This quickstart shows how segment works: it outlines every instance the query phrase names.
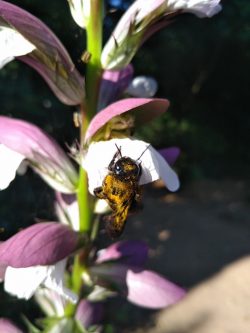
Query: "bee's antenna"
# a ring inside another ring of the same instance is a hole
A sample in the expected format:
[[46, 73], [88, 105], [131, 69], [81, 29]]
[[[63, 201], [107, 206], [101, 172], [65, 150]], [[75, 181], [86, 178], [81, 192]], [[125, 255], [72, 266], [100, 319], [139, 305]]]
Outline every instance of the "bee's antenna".
[[136, 161], [138, 161], [143, 155], [150, 146], [150, 143], [141, 154], [137, 159]]
[[118, 147], [117, 144], [114, 145], [116, 146], [118, 153], [119, 151], [119, 154], [122, 158], [121, 147], [122, 146]]

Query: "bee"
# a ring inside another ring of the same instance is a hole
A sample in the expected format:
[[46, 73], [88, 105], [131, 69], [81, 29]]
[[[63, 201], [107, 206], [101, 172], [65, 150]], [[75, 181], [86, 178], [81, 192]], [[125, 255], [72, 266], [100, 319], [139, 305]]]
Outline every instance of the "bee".
[[142, 169], [140, 159], [149, 146], [146, 148], [137, 160], [124, 156], [122, 156], [121, 149], [116, 145], [117, 150], [112, 159], [108, 167], [109, 172], [105, 177], [101, 187], [94, 188], [94, 193], [97, 198], [106, 200], [113, 212], [111, 215], [106, 218], [106, 229], [108, 234], [113, 238], [119, 237], [123, 232], [129, 212], [137, 210], [140, 205], [142, 193], [139, 185], [139, 181], [142, 173]]

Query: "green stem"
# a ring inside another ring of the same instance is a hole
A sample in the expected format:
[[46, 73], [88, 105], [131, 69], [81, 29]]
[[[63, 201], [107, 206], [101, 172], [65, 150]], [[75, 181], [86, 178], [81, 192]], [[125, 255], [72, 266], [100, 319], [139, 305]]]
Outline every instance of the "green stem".
[[85, 170], [81, 167], [80, 166], [79, 177], [79, 185], [77, 195], [78, 204], [79, 208], [79, 224], [80, 226], [79, 231], [89, 233], [91, 228], [91, 223], [92, 215], [90, 199], [88, 191], [88, 183], [87, 174]]
[[[87, 64], [86, 73], [86, 101], [84, 105], [81, 105], [81, 113], [82, 123], [80, 135], [80, 146], [82, 150], [84, 147], [84, 139], [85, 133], [90, 121], [97, 112], [97, 108], [100, 82], [102, 73], [101, 62], [102, 40], [102, 34], [103, 0], [90, 0], [90, 14], [86, 28], [87, 38], [87, 50], [91, 56], [90, 60]], [[88, 193], [88, 180], [86, 171], [80, 166], [79, 175], [79, 184], [77, 193], [77, 197], [79, 209], [79, 231], [87, 233], [90, 238], [93, 234], [92, 230], [93, 208], [93, 202]], [[72, 268], [71, 283], [73, 291], [80, 296], [82, 285], [82, 276], [86, 268], [88, 256], [81, 256], [87, 248], [90, 244], [86, 245], [82, 252], [75, 256], [74, 263]], [[68, 316], [72, 316], [77, 306], [69, 303], [64, 313]], [[94, 235], [97, 231], [95, 229]]]
[[90, 60], [87, 64], [86, 73], [86, 92], [87, 110], [88, 116], [93, 117], [97, 111], [97, 107], [100, 81], [102, 73], [101, 62], [102, 40], [102, 29], [103, 7], [103, 0], [91, 0], [91, 7], [90, 16], [86, 27], [87, 37], [87, 50], [91, 56]]
[[[97, 111], [97, 107], [99, 91], [99, 86], [102, 72], [101, 65], [102, 37], [102, 19], [103, 15], [102, 11], [103, 5], [102, 0], [91, 0], [90, 5], [90, 14], [86, 28], [87, 38], [87, 50], [91, 55], [90, 61], [86, 64], [86, 103], [81, 108], [82, 121], [81, 136], [81, 148], [84, 144], [83, 140], [85, 132], [91, 119]], [[87, 174], [83, 168], [80, 168], [79, 179], [79, 186], [77, 196], [79, 205], [80, 225], [80, 231], [89, 233], [91, 230], [92, 211], [93, 205], [88, 194]]]

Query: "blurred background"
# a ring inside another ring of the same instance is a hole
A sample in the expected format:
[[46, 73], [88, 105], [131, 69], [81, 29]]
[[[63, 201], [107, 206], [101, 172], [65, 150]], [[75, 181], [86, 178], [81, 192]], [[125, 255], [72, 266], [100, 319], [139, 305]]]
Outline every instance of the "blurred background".
[[[248, 0], [224, 0], [222, 12], [211, 19], [199, 19], [192, 15], [182, 15], [166, 28], [155, 35], [143, 45], [133, 60], [136, 75], [150, 75], [157, 80], [159, 87], [157, 97], [169, 98], [171, 106], [166, 114], [149, 125], [139, 129], [137, 135], [151, 142], [156, 147], [179, 146], [182, 152], [176, 166], [182, 182], [181, 190], [176, 194], [170, 194], [159, 184], [145, 188], [145, 208], [141, 215], [131, 218], [125, 238], [143, 238], [149, 243], [151, 251], [149, 266], [188, 289], [215, 274], [227, 264], [249, 253], [249, 223], [250, 203], [249, 176], [250, 154], [250, 115], [248, 104], [250, 88], [250, 4]], [[35, 123], [52, 135], [63, 145], [72, 143], [78, 134], [72, 123], [72, 114], [75, 108], [65, 106], [56, 99], [40, 76], [24, 64], [14, 60], [0, 71], [0, 89], [1, 113]], [[38, 176], [28, 171], [25, 176], [17, 178], [8, 189], [0, 193], [0, 227], [4, 229], [0, 239], [4, 240], [21, 228], [33, 223], [35, 219], [53, 219], [53, 194]], [[85, 33], [72, 21], [66, 1], [50, 0], [48, 4], [41, 0], [15, 0], [10, 2], [20, 6], [38, 17], [50, 27], [64, 44], [79, 70], [84, 74], [84, 66], [80, 59], [86, 44]], [[119, 331], [130, 332], [150, 323], [144, 315], [153, 313], [118, 301], [110, 301], [110, 312], [107, 322], [113, 320], [116, 325], [107, 325], [107, 333]], [[1, 292], [0, 303], [0, 316], [12, 317], [22, 312], [32, 319], [38, 312], [31, 302], [22, 302]], [[117, 21], [131, 1], [110, 1], [106, 2], [108, 10], [105, 20], [105, 38], [109, 36]], [[113, 317], [112, 310], [118, 304], [121, 310]], [[178, 330], [170, 332], [179, 333], [195, 332]], [[157, 209], [157, 219], [152, 209]]]

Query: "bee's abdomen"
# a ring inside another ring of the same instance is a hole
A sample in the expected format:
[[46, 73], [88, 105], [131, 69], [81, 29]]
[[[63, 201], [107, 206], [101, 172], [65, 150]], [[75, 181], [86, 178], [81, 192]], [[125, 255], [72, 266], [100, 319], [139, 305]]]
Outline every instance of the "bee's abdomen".
[[108, 217], [107, 224], [107, 230], [110, 236], [113, 238], [119, 237], [123, 230], [125, 225], [129, 210], [134, 199], [135, 195], [135, 188], [132, 182], [125, 182], [120, 179], [114, 175], [110, 174], [105, 177], [103, 184], [102, 189], [105, 194], [106, 199], [108, 202], [110, 207], [113, 211], [112, 215]]

